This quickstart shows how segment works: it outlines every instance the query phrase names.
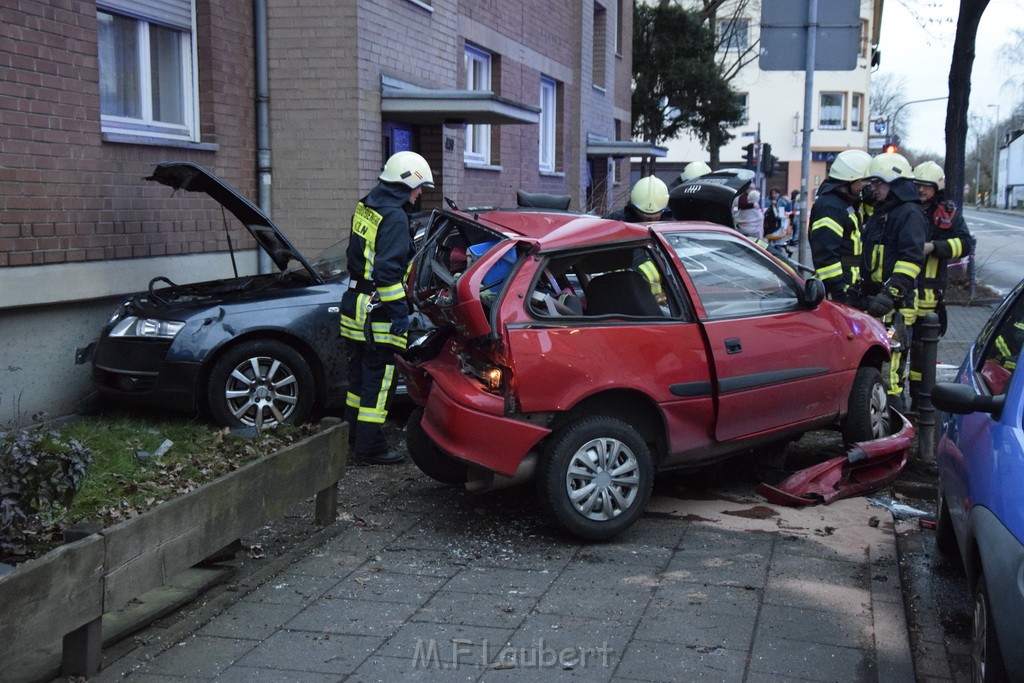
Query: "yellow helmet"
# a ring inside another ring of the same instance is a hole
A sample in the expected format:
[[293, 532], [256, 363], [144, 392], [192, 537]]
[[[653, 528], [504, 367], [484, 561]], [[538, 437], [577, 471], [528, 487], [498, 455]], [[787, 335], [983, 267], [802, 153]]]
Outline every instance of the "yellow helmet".
[[868, 166], [865, 177], [870, 178], [877, 178], [889, 184], [899, 177], [913, 178], [913, 173], [910, 165], [905, 157], [897, 153], [883, 153], [874, 157]]
[[661, 212], [667, 207], [669, 196], [667, 185], [660, 179], [655, 176], [647, 176], [638, 180], [631, 190], [630, 203], [642, 214], [655, 214]]
[[414, 152], [408, 151], [403, 151], [394, 154], [388, 159], [381, 174], [378, 179], [383, 182], [401, 184], [413, 189], [423, 186], [434, 187], [432, 173], [428, 164], [422, 156]]
[[936, 190], [940, 191], [944, 190], [945, 184], [944, 169], [934, 161], [929, 160], [921, 163], [913, 169], [913, 175], [917, 184], [927, 184], [935, 186]]
[[837, 180], [850, 182], [862, 179], [866, 176], [867, 169], [872, 159], [867, 152], [855, 149], [842, 151], [836, 156], [828, 173], [829, 177]]
[[680, 180], [683, 181], [699, 178], [712, 172], [712, 169], [705, 162], [699, 161], [695, 161], [686, 165], [680, 175]]

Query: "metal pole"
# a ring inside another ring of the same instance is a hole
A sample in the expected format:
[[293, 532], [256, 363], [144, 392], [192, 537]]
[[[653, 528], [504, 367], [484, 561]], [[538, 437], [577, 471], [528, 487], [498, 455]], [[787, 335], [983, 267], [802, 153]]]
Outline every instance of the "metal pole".
[[801, 194], [798, 200], [798, 221], [799, 237], [798, 260], [802, 263], [810, 263], [810, 251], [808, 237], [808, 223], [810, 199], [811, 131], [811, 119], [813, 108], [814, 82], [814, 73], [818, 16], [818, 0], [810, 0], [808, 4], [807, 35], [807, 45], [805, 59], [805, 77], [804, 114], [801, 167], [802, 172], [801, 183]]
[[937, 313], [928, 313], [924, 318], [921, 325], [922, 331], [921, 347], [922, 351], [921, 367], [922, 373], [920, 392], [918, 398], [918, 423], [919, 455], [925, 462], [935, 462], [935, 421], [934, 408], [931, 398], [936, 379], [937, 344], [939, 339], [939, 319]]
[[999, 132], [998, 128], [999, 124], [999, 105], [996, 103], [996, 118], [994, 128], [993, 157], [992, 177], [991, 184], [990, 206], [998, 206], [997, 174], [998, 170], [998, 152]]
[[[271, 156], [269, 102], [269, 72], [267, 7], [266, 0], [254, 0], [255, 65], [256, 79], [256, 111], [258, 200], [260, 209], [269, 217], [272, 213], [271, 190]], [[258, 273], [272, 273], [272, 264], [269, 256], [263, 249], [259, 249]]]

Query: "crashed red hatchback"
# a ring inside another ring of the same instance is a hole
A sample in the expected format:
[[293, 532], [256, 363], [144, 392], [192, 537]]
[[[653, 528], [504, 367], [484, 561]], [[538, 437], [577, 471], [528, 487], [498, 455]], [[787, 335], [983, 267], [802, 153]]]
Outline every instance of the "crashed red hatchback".
[[837, 427], [849, 444], [889, 435], [890, 419], [880, 369], [890, 356], [885, 328], [866, 314], [826, 301], [820, 280], [801, 278], [789, 267], [732, 230], [704, 222], [666, 222], [637, 225], [566, 212], [539, 210], [446, 210], [434, 212], [409, 282], [411, 299], [438, 327], [398, 359], [417, 407], [410, 418], [406, 436], [411, 458], [431, 478], [479, 491], [534, 479], [543, 508], [558, 526], [583, 538], [608, 539], [622, 532], [642, 516], [656, 471], [699, 466], [761, 445], [784, 444], [809, 430]]

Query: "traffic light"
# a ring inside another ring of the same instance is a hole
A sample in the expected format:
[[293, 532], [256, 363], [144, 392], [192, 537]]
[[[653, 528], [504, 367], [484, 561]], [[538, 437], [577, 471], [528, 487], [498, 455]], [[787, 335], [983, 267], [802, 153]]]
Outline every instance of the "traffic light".
[[771, 153], [772, 149], [771, 145], [765, 142], [762, 146], [761, 171], [765, 176], [769, 176], [773, 175], [778, 158]]
[[883, 148], [883, 153], [896, 153], [899, 151], [900, 137], [895, 135], [886, 138], [885, 144]]
[[743, 147], [744, 151], [743, 159], [747, 168], [753, 170], [757, 168], [757, 157], [755, 149], [755, 143], [750, 143]]

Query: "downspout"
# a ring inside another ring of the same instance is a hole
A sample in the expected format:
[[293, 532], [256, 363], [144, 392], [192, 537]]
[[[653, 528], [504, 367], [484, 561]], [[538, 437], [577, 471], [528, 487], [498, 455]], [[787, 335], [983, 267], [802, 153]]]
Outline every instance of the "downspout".
[[[267, 0], [254, 0], [255, 58], [256, 93], [256, 110], [258, 206], [265, 215], [271, 216], [271, 162], [269, 100], [267, 18]], [[270, 257], [263, 249], [258, 249], [258, 272], [263, 274], [272, 272]]]

